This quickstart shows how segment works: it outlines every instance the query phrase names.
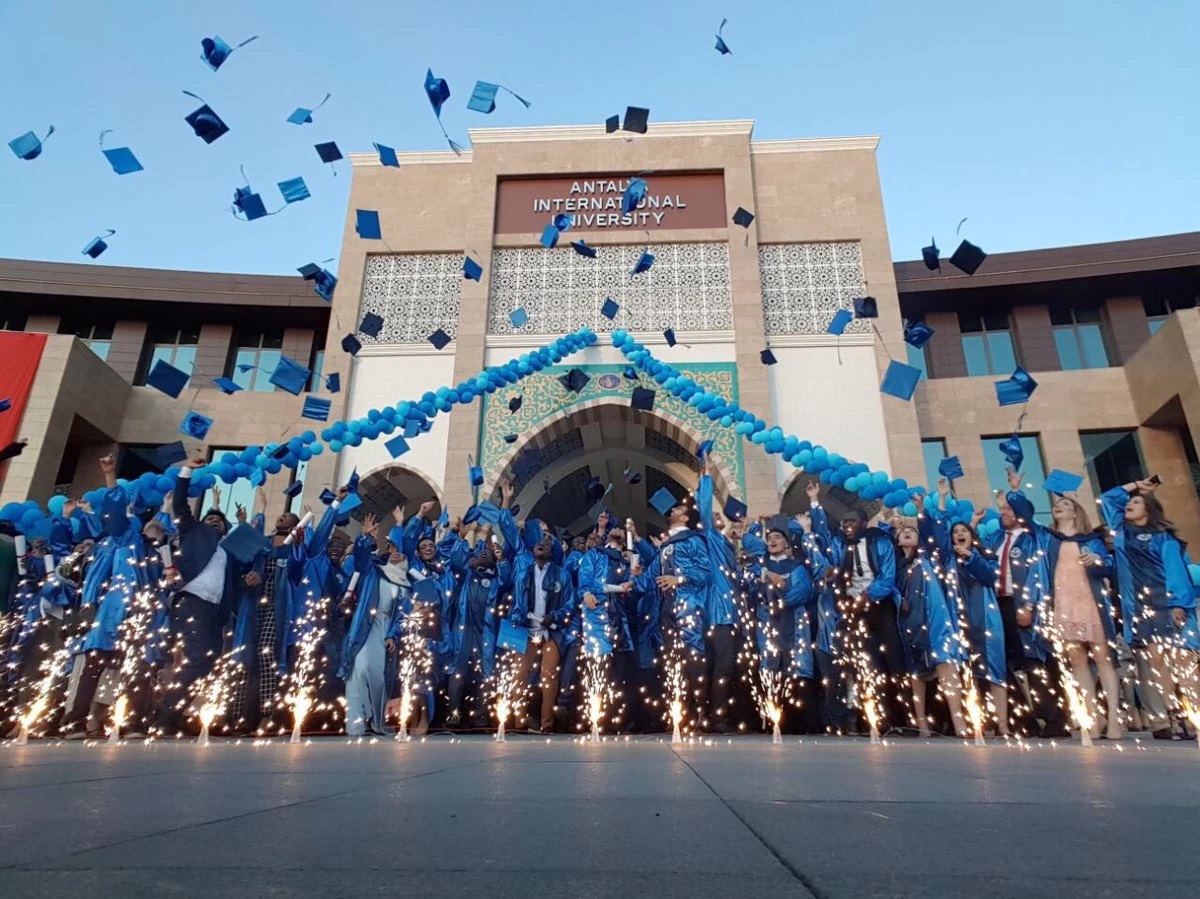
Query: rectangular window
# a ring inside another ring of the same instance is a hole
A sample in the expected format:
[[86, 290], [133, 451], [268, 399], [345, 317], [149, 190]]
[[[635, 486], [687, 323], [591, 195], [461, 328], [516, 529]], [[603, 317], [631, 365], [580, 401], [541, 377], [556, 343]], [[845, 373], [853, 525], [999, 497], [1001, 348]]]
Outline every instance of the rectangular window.
[[97, 321], [89, 319], [75, 318], [62, 320], [58, 334], [72, 334], [84, 342], [101, 360], [107, 360], [115, 324], [111, 321]]
[[939, 438], [933, 439], [923, 439], [921, 443], [927, 489], [932, 491], [936, 486], [939, 477], [938, 468], [939, 464], [947, 455], [945, 439]]
[[1103, 330], [1100, 307], [1091, 305], [1072, 307], [1050, 307], [1050, 317], [1061, 366], [1065, 370], [1076, 370], [1108, 367], [1110, 363]]
[[306, 390], [312, 393], [320, 393], [325, 392], [324, 370], [325, 350], [318, 350], [313, 353], [309, 369], [313, 372]]
[[237, 330], [225, 374], [245, 390], [268, 392], [274, 391], [275, 387], [269, 380], [282, 356], [283, 328], [263, 330]]
[[968, 376], [981, 376], [1010, 374], [1016, 366], [1016, 357], [1007, 311], [980, 313], [960, 311], [958, 315]]
[[1155, 334], [1162, 326], [1173, 312], [1195, 308], [1198, 303], [1198, 297], [1190, 291], [1173, 290], [1161, 292], [1143, 297], [1143, 305], [1151, 335]]
[[0, 330], [17, 331], [25, 331], [28, 316], [25, 312], [12, 312], [0, 313]]
[[1127, 431], [1081, 432], [1080, 439], [1092, 488], [1096, 496], [1116, 486], [1140, 479], [1146, 475], [1139, 442], [1135, 431]]
[[[1019, 437], [1025, 457], [1022, 469], [1023, 491], [1033, 504], [1037, 521], [1044, 524], [1051, 523], [1051, 496], [1040, 487], [1044, 483], [1046, 473], [1037, 435]], [[1008, 493], [1008, 464], [1000, 447], [1010, 436], [981, 439], [989, 487], [993, 493], [998, 490]]]
[[148, 328], [147, 334], [134, 384], [139, 386], [144, 385], [147, 376], [157, 363], [161, 360], [189, 374], [193, 373], [200, 332], [199, 324], [174, 325], [153, 325]]

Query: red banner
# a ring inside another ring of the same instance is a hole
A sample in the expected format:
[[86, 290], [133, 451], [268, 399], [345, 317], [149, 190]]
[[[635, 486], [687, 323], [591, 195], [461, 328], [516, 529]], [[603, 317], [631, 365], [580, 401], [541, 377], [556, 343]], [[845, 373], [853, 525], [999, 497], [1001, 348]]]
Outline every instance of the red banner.
[[[11, 401], [11, 408], [0, 412], [0, 450], [18, 440], [21, 421], [40, 362], [47, 337], [45, 333], [31, 333], [0, 331], [0, 400]], [[0, 482], [6, 474], [8, 462], [0, 462]]]

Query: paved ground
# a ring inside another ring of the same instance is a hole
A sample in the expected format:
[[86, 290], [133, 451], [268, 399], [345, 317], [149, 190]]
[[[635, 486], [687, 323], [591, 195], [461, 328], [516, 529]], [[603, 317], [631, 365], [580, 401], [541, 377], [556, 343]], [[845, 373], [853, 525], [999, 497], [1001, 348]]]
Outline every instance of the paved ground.
[[50, 744], [0, 747], [0, 896], [218, 895], [621, 896], [830, 896], [1147, 896], [1200, 894], [1196, 831], [1200, 818], [1200, 751], [1195, 744], [1134, 743], [1016, 748], [907, 740], [880, 747], [862, 741], [790, 738], [782, 747], [754, 738], [674, 748], [658, 739], [590, 745], [565, 738], [510, 737], [509, 743], [439, 737], [420, 743], [317, 741], [305, 745], [240, 743], [121, 745]]

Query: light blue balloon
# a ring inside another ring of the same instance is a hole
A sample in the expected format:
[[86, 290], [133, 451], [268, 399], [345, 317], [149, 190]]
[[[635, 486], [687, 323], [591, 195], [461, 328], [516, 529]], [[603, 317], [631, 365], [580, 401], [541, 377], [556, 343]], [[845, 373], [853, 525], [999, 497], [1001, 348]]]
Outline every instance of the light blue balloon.
[[331, 440], [329, 443], [329, 448], [332, 453], [341, 453], [344, 448], [344, 444], [338, 440]]
[[720, 419], [721, 425], [727, 428], [733, 426], [733, 420], [732, 416], [726, 415]]
[[915, 504], [911, 501], [904, 503], [903, 510], [903, 514], [906, 516], [913, 517], [918, 514], [918, 510]]

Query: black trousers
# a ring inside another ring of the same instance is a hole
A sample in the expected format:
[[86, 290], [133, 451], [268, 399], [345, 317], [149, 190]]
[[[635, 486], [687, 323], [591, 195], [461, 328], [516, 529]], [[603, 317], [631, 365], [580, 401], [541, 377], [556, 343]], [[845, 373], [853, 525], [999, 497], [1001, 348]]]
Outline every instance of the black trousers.
[[191, 594], [179, 593], [172, 606], [170, 616], [172, 634], [175, 640], [182, 645], [183, 661], [175, 673], [170, 687], [166, 690], [158, 717], [158, 726], [168, 734], [174, 734], [180, 730], [193, 684], [210, 673], [220, 652], [222, 639], [219, 606]]
[[997, 600], [1003, 624], [1006, 665], [1009, 673], [1025, 669], [1027, 664], [1016, 615], [1016, 604], [1013, 596], [1003, 595], [997, 595]]
[[733, 716], [731, 702], [736, 674], [736, 643], [733, 625], [712, 627], [706, 639], [706, 658], [705, 671], [709, 685], [710, 715], [715, 729], [722, 731], [730, 728]]
[[850, 667], [841, 657], [816, 649], [814, 654], [822, 689], [822, 719], [825, 730], [839, 734], [855, 733], [857, 724], [856, 713], [846, 702], [849, 679], [851, 673]]
[[876, 692], [876, 701], [879, 717], [879, 731], [884, 734], [890, 727], [898, 726], [908, 717], [901, 712], [905, 705], [903, 698], [908, 694], [908, 673], [896, 615], [896, 606], [889, 599], [877, 602], [869, 602], [862, 611], [867, 633], [866, 653], [879, 680]]

